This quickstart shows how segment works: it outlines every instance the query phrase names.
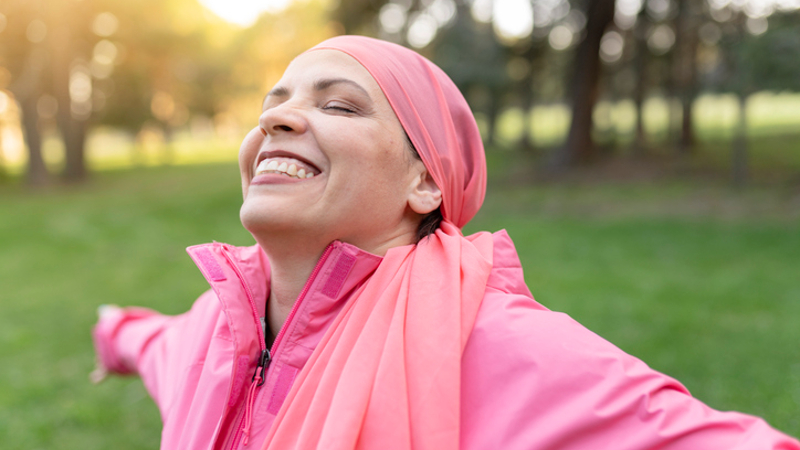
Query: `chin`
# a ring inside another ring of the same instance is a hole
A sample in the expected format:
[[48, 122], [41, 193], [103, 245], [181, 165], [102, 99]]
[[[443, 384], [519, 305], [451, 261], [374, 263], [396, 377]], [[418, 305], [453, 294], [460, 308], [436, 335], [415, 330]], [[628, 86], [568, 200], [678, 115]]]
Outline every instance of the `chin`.
[[262, 208], [258, 208], [254, 205], [245, 202], [240, 209], [240, 220], [244, 228], [248, 230], [252, 234], [261, 234], [265, 232], [270, 232], [270, 230], [276, 228], [277, 224], [275, 224], [274, 215], [266, 211]]
[[286, 235], [290, 233], [296, 234], [303, 227], [298, 222], [296, 217], [265, 208], [261, 205], [245, 202], [240, 209], [240, 220], [244, 228], [250, 232], [258, 241], [259, 237]]

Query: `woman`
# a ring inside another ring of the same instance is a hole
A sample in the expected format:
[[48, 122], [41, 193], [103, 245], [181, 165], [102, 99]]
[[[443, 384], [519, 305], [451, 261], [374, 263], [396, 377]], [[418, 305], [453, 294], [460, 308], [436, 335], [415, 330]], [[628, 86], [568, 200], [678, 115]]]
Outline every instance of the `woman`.
[[466, 102], [446, 75], [424, 58], [399, 46], [365, 37], [331, 38], [295, 59], [266, 98], [258, 126], [247, 135], [239, 152], [244, 198], [240, 219], [259, 244], [245, 249], [217, 243], [192, 247], [188, 251], [212, 286], [185, 315], [170, 318], [144, 309], [105, 309], [93, 333], [102, 369], [120, 373], [139, 373], [160, 409], [164, 423], [162, 449], [314, 448], [517, 449], [644, 449], [763, 448], [800, 449], [800, 444], [752, 416], [714, 411], [692, 398], [679, 383], [647, 367], [562, 314], [551, 312], [534, 301], [525, 284], [513, 244], [504, 232], [463, 237], [459, 230], [479, 209], [485, 190], [485, 161], [478, 131]]

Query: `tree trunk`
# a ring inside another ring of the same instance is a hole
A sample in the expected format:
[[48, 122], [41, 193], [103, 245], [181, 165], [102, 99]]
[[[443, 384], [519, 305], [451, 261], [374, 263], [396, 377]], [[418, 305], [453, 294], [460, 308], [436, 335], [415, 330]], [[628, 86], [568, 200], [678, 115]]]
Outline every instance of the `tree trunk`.
[[643, 112], [644, 104], [644, 76], [641, 72], [637, 74], [637, 82], [634, 94], [634, 101], [636, 113], [635, 124], [635, 135], [633, 143], [633, 152], [637, 155], [643, 155], [647, 153], [647, 143], [646, 134], [644, 128]]
[[32, 46], [24, 61], [22, 70], [17, 80], [11, 85], [9, 90], [13, 92], [20, 104], [23, 135], [28, 148], [28, 161], [26, 177], [26, 182], [32, 186], [42, 186], [50, 183], [50, 175], [46, 167], [42, 154], [42, 140], [39, 128], [39, 117], [37, 107], [37, 103], [43, 94], [43, 78], [48, 61], [48, 55], [40, 43]]
[[599, 56], [600, 41], [608, 24], [613, 20], [615, 0], [589, 0], [587, 15], [586, 37], [578, 46], [575, 56], [571, 90], [573, 103], [572, 108], [572, 118], [567, 140], [563, 146], [556, 154], [552, 163], [554, 168], [563, 168], [592, 160], [596, 156], [597, 150], [591, 136], [593, 124], [592, 115], [598, 96], [601, 68]]
[[690, 153], [693, 148], [695, 139], [692, 118], [692, 104], [696, 95], [696, 77], [697, 67], [696, 62], [697, 48], [699, 43], [698, 34], [698, 25], [695, 12], [695, 0], [679, 0], [679, 13], [676, 19], [676, 39], [674, 59], [676, 89], [681, 105], [681, 124], [676, 147], [680, 154]]
[[494, 91], [489, 95], [487, 107], [487, 130], [485, 140], [486, 144], [493, 144], [495, 141], [496, 127], [500, 109], [500, 105], [499, 98], [502, 94], [498, 91]]
[[529, 72], [521, 82], [520, 84], [521, 104], [524, 118], [523, 135], [521, 144], [522, 150], [528, 153], [533, 153], [535, 149], [533, 126], [532, 125], [534, 101], [533, 89], [534, 83], [534, 63], [537, 58], [537, 53], [538, 46], [533, 42], [532, 37], [528, 48], [521, 57], [526, 59], [530, 67]]
[[682, 109], [682, 117], [680, 138], [678, 144], [678, 151], [682, 154], [688, 154], [694, 151], [695, 137], [693, 123], [692, 104], [693, 106], [694, 95], [689, 92], [684, 92], [681, 97]]
[[633, 99], [636, 111], [635, 134], [633, 142], [633, 153], [636, 155], [642, 155], [646, 153], [647, 142], [643, 118], [643, 111], [644, 101], [647, 83], [647, 72], [648, 50], [646, 43], [646, 17], [645, 8], [642, 8], [642, 12], [639, 13], [633, 33], [635, 46], [635, 53], [633, 62], [636, 73], [636, 82], [633, 95]]
[[22, 127], [26, 144], [28, 148], [28, 160], [26, 178], [28, 184], [32, 186], [43, 186], [50, 183], [50, 175], [45, 164], [42, 153], [42, 140], [39, 128], [39, 121], [37, 109], [37, 104], [38, 98], [30, 96], [20, 100]]
[[83, 181], [87, 178], [88, 172], [86, 167], [85, 154], [85, 143], [87, 124], [85, 120], [72, 120], [65, 121], [65, 125], [60, 126], [65, 146], [65, 166], [63, 175], [66, 181], [77, 182]]
[[531, 153], [535, 150], [535, 146], [533, 140], [532, 120], [533, 108], [533, 102], [532, 77], [528, 76], [522, 83], [521, 90], [521, 103], [523, 114], [523, 135], [521, 141], [521, 149], [527, 153]]
[[70, 31], [67, 27], [63, 26], [54, 31], [54, 56], [52, 76], [55, 96], [58, 102], [57, 122], [60, 129], [65, 150], [65, 164], [63, 178], [70, 182], [79, 182], [85, 180], [87, 173], [85, 162], [85, 140], [87, 125], [87, 117], [76, 116], [72, 108], [72, 100], [70, 94], [70, 79], [74, 64], [79, 61], [74, 57], [76, 50], [72, 41]]
[[732, 146], [732, 171], [733, 183], [735, 187], [742, 187], [747, 183], [748, 175], [747, 135], [747, 114], [746, 107], [748, 95], [744, 93], [738, 94], [739, 104], [739, 122]]

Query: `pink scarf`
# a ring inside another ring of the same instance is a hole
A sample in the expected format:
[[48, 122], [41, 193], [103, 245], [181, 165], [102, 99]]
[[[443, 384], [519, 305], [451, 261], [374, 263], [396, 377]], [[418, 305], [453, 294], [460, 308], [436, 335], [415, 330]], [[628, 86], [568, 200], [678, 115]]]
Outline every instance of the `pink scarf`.
[[445, 219], [435, 234], [417, 244], [390, 249], [371, 279], [353, 295], [298, 376], [271, 429], [264, 449], [421, 449], [454, 450], [459, 449], [461, 354], [470, 335], [492, 266], [493, 242], [488, 232], [465, 237], [459, 231], [479, 209], [485, 195], [486, 171], [482, 142], [470, 108], [454, 84], [440, 69], [417, 53], [397, 45], [365, 37], [341, 36], [326, 41], [311, 49], [336, 49], [353, 57], [369, 71], [383, 91], [443, 195], [442, 212]]

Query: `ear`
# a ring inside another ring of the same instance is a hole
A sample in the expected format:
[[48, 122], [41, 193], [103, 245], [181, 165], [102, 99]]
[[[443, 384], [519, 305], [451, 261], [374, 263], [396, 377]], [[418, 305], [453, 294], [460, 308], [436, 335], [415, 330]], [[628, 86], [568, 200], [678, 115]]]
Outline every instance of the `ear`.
[[427, 170], [422, 170], [418, 175], [414, 177], [409, 195], [408, 202], [409, 207], [417, 214], [424, 215], [434, 211], [441, 205], [442, 199], [442, 193]]

